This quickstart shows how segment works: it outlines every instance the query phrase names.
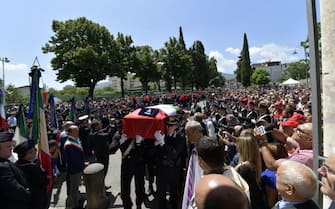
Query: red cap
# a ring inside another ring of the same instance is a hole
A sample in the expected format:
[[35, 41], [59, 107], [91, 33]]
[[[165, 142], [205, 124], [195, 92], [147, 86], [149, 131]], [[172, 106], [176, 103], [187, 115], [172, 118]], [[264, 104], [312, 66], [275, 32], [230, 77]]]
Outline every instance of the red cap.
[[275, 106], [284, 106], [283, 102], [281, 101], [277, 101], [275, 104]]
[[300, 120], [304, 120], [304, 118], [305, 120], [304, 115], [297, 113], [296, 113], [289, 119], [292, 120], [293, 120], [297, 122]]
[[299, 125], [298, 122], [294, 121], [296, 120], [291, 120], [291, 117], [289, 120], [281, 122], [280, 124], [283, 126], [286, 126], [287, 128], [287, 126], [295, 128]]

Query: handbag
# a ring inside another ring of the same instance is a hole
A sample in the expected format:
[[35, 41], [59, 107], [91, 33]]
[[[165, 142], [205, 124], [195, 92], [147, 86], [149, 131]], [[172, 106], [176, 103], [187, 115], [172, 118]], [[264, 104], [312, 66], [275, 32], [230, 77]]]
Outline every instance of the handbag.
[[234, 168], [230, 166], [226, 166], [224, 170], [224, 176], [228, 177], [229, 178], [237, 184], [247, 196], [250, 203], [250, 192], [248, 183], [246, 182]]

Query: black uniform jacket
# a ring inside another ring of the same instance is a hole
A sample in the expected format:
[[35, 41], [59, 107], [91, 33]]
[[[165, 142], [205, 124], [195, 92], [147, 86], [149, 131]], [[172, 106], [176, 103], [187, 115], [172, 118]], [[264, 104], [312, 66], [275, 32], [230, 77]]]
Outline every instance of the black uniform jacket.
[[29, 190], [27, 185], [26, 180], [23, 174], [14, 164], [10, 162], [6, 159], [0, 158], [0, 209], [25, 209], [29, 208], [29, 204], [31, 200], [31, 194]]
[[34, 163], [25, 160], [19, 159], [16, 163], [17, 167], [23, 172], [25, 176], [32, 195], [32, 199], [30, 204], [32, 209], [44, 209], [48, 208], [48, 196], [46, 192], [46, 187], [50, 180], [50, 178], [45, 171], [42, 171], [42, 169]]

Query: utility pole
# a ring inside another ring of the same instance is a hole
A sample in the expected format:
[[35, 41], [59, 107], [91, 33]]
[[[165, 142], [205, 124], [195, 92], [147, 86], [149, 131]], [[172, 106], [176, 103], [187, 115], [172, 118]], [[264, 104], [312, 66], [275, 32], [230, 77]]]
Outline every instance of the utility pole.
[[3, 84], [2, 88], [3, 92], [3, 102], [4, 108], [6, 103], [5, 100], [5, 72], [4, 63], [8, 63], [11, 61], [6, 57], [2, 58], [0, 58], [0, 60], [2, 63], [3, 77], [2, 75], [3, 80]]

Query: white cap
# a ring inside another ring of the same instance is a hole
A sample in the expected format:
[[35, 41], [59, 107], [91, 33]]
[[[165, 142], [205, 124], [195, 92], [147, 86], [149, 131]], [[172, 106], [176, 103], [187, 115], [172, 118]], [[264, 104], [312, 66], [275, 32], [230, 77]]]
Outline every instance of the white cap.
[[88, 119], [89, 116], [88, 115], [84, 115], [80, 117], [79, 116], [78, 120], [81, 121]]

